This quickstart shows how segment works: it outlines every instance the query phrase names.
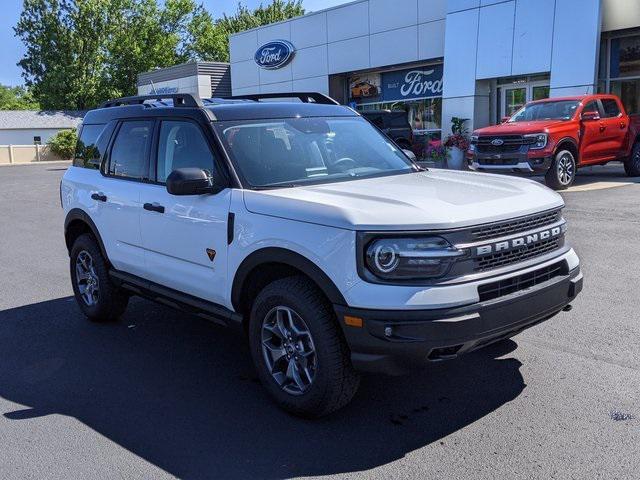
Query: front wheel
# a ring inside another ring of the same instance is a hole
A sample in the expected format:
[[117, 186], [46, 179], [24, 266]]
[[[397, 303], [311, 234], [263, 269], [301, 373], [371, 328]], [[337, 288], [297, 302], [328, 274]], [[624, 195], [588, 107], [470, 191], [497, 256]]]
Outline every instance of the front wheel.
[[333, 310], [317, 287], [305, 277], [294, 276], [274, 281], [263, 289], [255, 299], [250, 315], [249, 336], [252, 357], [261, 382], [278, 405], [285, 410], [304, 417], [320, 417], [336, 411], [350, 402], [359, 387], [359, 377], [351, 364], [349, 350], [338, 325]]
[[563, 190], [568, 188], [574, 183], [577, 167], [574, 155], [569, 150], [563, 150], [557, 153], [550, 167], [545, 176], [546, 185], [555, 190]]
[[632, 150], [631, 156], [625, 161], [624, 166], [626, 174], [631, 177], [636, 177], [640, 176], [640, 141], [637, 141]]

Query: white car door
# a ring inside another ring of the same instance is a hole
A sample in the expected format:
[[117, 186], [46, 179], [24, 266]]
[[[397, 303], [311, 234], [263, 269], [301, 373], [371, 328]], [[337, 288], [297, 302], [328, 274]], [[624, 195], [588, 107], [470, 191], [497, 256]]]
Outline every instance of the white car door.
[[210, 144], [200, 125], [190, 120], [179, 119], [175, 120], [162, 120], [158, 128], [156, 155], [152, 156], [152, 171], [156, 166], [155, 183], [142, 185], [140, 202], [143, 206], [140, 221], [146, 264], [145, 278], [161, 285], [219, 304], [224, 304], [227, 281], [227, 226], [231, 194], [231, 189], [227, 188], [216, 194], [175, 196], [168, 193], [165, 186], [166, 179], [172, 171], [178, 168], [197, 167], [208, 171], [214, 178], [219, 178], [220, 172]]
[[148, 176], [148, 161], [155, 121], [151, 120], [125, 120], [117, 126], [108, 156], [108, 164], [103, 175], [91, 194], [96, 210], [92, 215], [100, 233], [110, 261], [116, 269], [139, 276], [145, 271], [145, 260], [140, 229], [140, 187]]

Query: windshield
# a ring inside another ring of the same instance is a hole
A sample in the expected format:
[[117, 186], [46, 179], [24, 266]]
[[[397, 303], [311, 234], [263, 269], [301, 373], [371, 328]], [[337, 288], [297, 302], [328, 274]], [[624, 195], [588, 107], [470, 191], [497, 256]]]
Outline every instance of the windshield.
[[568, 120], [572, 119], [580, 103], [579, 101], [550, 101], [548, 102], [534, 103], [526, 105], [513, 115], [508, 123], [517, 122], [537, 121], [546, 120]]
[[359, 117], [331, 117], [327, 118], [301, 118], [223, 122], [214, 124], [237, 169], [252, 187], [261, 188], [290, 186], [315, 183], [326, 183], [342, 180], [413, 172], [417, 169], [398, 147], [382, 135], [365, 120]]

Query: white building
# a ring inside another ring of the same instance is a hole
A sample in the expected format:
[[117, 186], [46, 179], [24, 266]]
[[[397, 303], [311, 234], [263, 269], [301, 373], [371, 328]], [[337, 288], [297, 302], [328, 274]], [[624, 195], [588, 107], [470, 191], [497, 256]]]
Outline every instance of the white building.
[[[618, 93], [631, 112], [640, 112], [640, 0], [358, 0], [347, 4], [233, 35], [230, 39], [232, 89], [234, 95], [267, 92], [320, 91], [361, 110], [382, 108], [404, 109], [418, 137], [433, 140], [449, 130], [451, 117], [469, 118], [468, 129], [495, 123], [531, 99], [604, 91]], [[279, 47], [267, 43], [282, 39], [294, 51], [288, 63], [278, 66], [261, 67], [258, 52], [278, 52]]]
[[23, 145], [46, 144], [49, 139], [61, 130], [67, 130], [77, 128], [81, 122], [85, 112], [77, 111], [31, 111], [27, 110], [19, 111], [4, 111], [0, 110], [0, 145]]

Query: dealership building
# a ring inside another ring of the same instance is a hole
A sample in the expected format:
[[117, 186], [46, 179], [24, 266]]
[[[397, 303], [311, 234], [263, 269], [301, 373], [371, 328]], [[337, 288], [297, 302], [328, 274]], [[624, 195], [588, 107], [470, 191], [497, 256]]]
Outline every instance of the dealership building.
[[234, 95], [274, 92], [319, 91], [359, 110], [383, 109], [404, 110], [416, 136], [435, 140], [448, 133], [452, 117], [468, 118], [468, 129], [494, 124], [530, 100], [598, 92], [610, 92], [620, 95], [630, 112], [640, 113], [640, 0], [360, 0], [293, 19], [239, 33], [230, 37], [231, 82]]

